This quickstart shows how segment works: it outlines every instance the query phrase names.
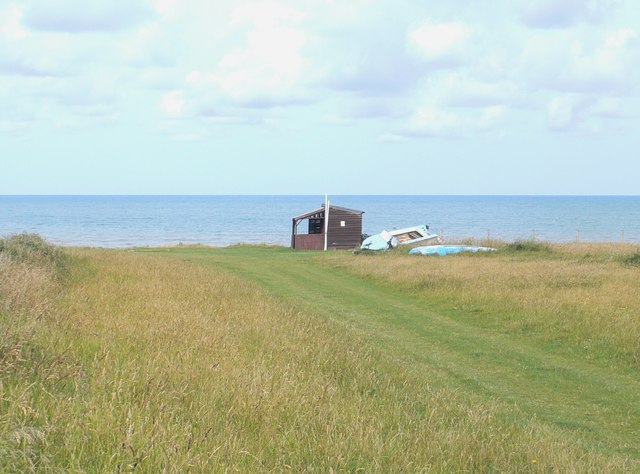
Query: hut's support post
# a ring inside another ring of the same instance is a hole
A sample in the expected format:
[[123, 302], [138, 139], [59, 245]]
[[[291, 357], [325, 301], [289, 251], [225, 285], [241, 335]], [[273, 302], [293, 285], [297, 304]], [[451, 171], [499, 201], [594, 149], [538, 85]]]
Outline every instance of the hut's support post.
[[297, 232], [297, 228], [296, 219], [292, 219], [292, 227], [291, 246], [294, 250], [295, 248], [295, 239]]
[[324, 251], [327, 251], [328, 247], [328, 238], [329, 216], [329, 209], [330, 203], [329, 205], [328, 195], [325, 195], [325, 203], [324, 222], [325, 226], [324, 227]]

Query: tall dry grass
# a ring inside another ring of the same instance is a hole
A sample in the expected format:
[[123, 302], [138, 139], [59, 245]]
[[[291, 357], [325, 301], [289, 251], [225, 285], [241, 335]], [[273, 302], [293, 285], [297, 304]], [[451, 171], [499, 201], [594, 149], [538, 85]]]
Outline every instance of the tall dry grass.
[[[588, 472], [623, 471], [630, 468], [625, 460], [581, 451], [559, 439], [559, 433], [534, 421], [520, 426], [508, 422], [509, 413], [491, 403], [472, 402], [453, 391], [431, 387], [426, 374], [418, 378], [387, 360], [341, 324], [298, 312], [272, 299], [257, 288], [225, 273], [154, 256], [114, 251], [73, 251], [76, 264], [64, 293], [48, 311], [40, 312], [23, 345], [13, 352], [2, 346], [0, 425], [0, 471], [115, 472], [139, 470], [143, 472], [284, 471], [473, 472]], [[3, 331], [12, 326], [14, 333], [26, 337], [14, 310], [26, 311], [37, 296], [4, 306]], [[14, 294], [10, 283], [19, 281], [7, 277], [3, 294]], [[19, 273], [21, 267], [11, 264], [2, 270]]]
[[638, 249], [631, 244], [542, 244], [534, 249], [524, 245], [520, 252], [517, 247], [494, 242], [500, 250], [494, 254], [457, 255], [444, 257], [409, 256], [403, 253], [352, 257], [348, 255], [334, 254], [320, 260], [324, 264], [391, 283], [431, 302], [456, 311], [468, 320], [509, 332], [519, 332], [543, 341], [562, 344], [584, 351], [587, 357], [612, 358], [636, 366], [640, 364], [640, 266], [633, 263]]
[[23, 316], [28, 315], [35, 317], [41, 316], [48, 311], [56, 295], [59, 285], [67, 270], [68, 260], [59, 248], [50, 245], [37, 235], [21, 234], [5, 238], [0, 240], [0, 311], [9, 312]]

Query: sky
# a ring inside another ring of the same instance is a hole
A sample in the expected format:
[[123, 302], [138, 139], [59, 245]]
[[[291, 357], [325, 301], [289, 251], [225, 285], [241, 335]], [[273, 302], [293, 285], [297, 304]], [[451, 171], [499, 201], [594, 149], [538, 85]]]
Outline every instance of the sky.
[[46, 0], [0, 0], [0, 194], [539, 194], [640, 195], [640, 3], [636, 0], [348, 0]]

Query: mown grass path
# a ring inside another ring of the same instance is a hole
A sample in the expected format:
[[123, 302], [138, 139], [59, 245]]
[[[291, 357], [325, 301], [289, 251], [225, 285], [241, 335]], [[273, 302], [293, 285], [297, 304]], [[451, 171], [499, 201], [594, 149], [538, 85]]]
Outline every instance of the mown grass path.
[[519, 423], [533, 418], [563, 430], [569, 439], [587, 448], [605, 453], [616, 453], [640, 459], [640, 377], [632, 369], [619, 366], [604, 366], [600, 363], [585, 360], [577, 353], [553, 351], [539, 347], [524, 336], [501, 334], [469, 324], [439, 308], [388, 285], [317, 264], [318, 253], [293, 252], [285, 249], [234, 247], [225, 249], [208, 249], [186, 248], [159, 252], [203, 265], [218, 267], [258, 284], [277, 297], [286, 300], [304, 312], [341, 321], [347, 328], [372, 343], [383, 353], [427, 382], [454, 388], [473, 400], [494, 401], [508, 406], [517, 405], [519, 414], [512, 422]]

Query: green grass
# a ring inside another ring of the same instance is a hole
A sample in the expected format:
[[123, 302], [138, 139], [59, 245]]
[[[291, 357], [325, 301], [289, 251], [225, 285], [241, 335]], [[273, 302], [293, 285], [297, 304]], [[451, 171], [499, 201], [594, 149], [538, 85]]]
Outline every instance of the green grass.
[[506, 244], [503, 249], [513, 252], [536, 252], [549, 253], [552, 251], [551, 247], [547, 244], [542, 242], [532, 241], [515, 241], [515, 242]]
[[[419, 259], [394, 253], [355, 256], [345, 252], [296, 252], [281, 248], [237, 246], [223, 249], [189, 247], [132, 251], [72, 250], [65, 252], [66, 269], [63, 279], [46, 258], [0, 257], [0, 472], [98, 472], [325, 471], [426, 472], [631, 472], [639, 470], [640, 380], [625, 334], [637, 329], [638, 321], [614, 314], [617, 324], [603, 331], [598, 315], [587, 314], [581, 324], [567, 324], [575, 338], [558, 333], [554, 306], [534, 303], [547, 292], [564, 307], [565, 317], [582, 310], [579, 303], [597, 282], [603, 306], [616, 298], [634, 308], [625, 294], [633, 291], [638, 269], [620, 263], [628, 249], [553, 247], [551, 252], [506, 252], [488, 256], [456, 256], [452, 259]], [[593, 355], [582, 346], [599, 332], [606, 348]], [[614, 277], [619, 291], [613, 295], [603, 281]], [[487, 271], [493, 284], [476, 282]], [[45, 243], [41, 255], [59, 251]], [[595, 257], [585, 262], [585, 251]]]
[[632, 254], [623, 256], [621, 260], [625, 265], [634, 266], [640, 266], [640, 251], [637, 251]]
[[[588, 448], [609, 453], [617, 452], [639, 458], [640, 452], [640, 384], [636, 369], [611, 359], [594, 361], [578, 349], [539, 341], [550, 340], [538, 335], [532, 339], [525, 331], [510, 332], [496, 331], [495, 324], [484, 327], [476, 321], [492, 306], [470, 308], [468, 301], [464, 309], [443, 304], [444, 298], [435, 304], [417, 292], [399, 291], [398, 287], [367, 276], [367, 271], [356, 274], [344, 270], [351, 265], [359, 266], [359, 259], [367, 258], [378, 272], [385, 268], [385, 257], [366, 257], [337, 254], [322, 256], [284, 251], [242, 250], [225, 250], [192, 252], [175, 251], [177, 256], [205, 264], [218, 266], [261, 285], [273, 294], [310, 312], [343, 322], [371, 341], [382, 351], [416, 374], [427, 373], [440, 385], [462, 391], [474, 401], [496, 400], [507, 406], [515, 404], [522, 410], [520, 422], [534, 418], [567, 431], [566, 435]], [[447, 302], [456, 301], [450, 290], [464, 292], [465, 286], [449, 284]], [[515, 318], [502, 308], [502, 313], [492, 317], [511, 320]], [[477, 258], [469, 257], [464, 261], [481, 264]], [[396, 264], [399, 257], [392, 255], [386, 258]], [[428, 265], [429, 260], [422, 259], [421, 264]]]

